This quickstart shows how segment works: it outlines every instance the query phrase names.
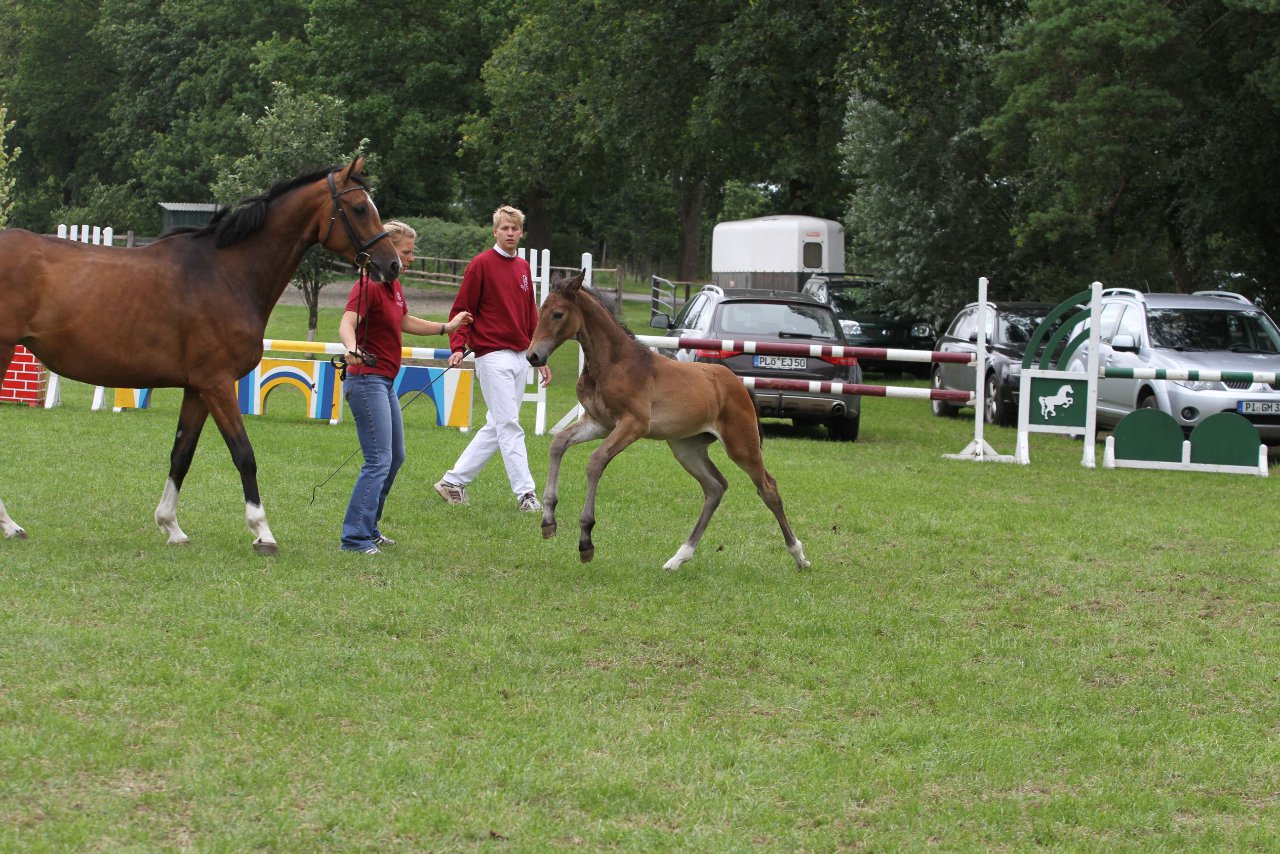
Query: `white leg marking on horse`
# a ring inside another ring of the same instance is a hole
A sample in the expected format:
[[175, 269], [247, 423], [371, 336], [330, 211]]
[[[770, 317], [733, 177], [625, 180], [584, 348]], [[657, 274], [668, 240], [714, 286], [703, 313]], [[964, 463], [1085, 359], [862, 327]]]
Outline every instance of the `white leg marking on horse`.
[[265, 554], [275, 554], [277, 547], [277, 543], [268, 526], [264, 509], [260, 504], [246, 502], [246, 522], [251, 532], [255, 535], [254, 548], [259, 552]]
[[9, 517], [2, 501], [0, 501], [0, 530], [2, 530], [6, 538], [16, 538], [25, 539], [27, 535], [24, 529], [15, 522]]
[[157, 524], [167, 535], [169, 544], [183, 544], [188, 543], [189, 539], [179, 526], [176, 517], [176, 508], [178, 500], [179, 492], [172, 479], [168, 478], [160, 502], [155, 512], [155, 520]]
[[810, 568], [811, 564], [804, 554], [803, 549], [803, 544], [797, 539], [795, 545], [787, 549], [792, 555], [797, 565], [798, 569]]
[[681, 545], [675, 554], [664, 564], [663, 569], [669, 571], [675, 570], [692, 558], [695, 549], [686, 543]]

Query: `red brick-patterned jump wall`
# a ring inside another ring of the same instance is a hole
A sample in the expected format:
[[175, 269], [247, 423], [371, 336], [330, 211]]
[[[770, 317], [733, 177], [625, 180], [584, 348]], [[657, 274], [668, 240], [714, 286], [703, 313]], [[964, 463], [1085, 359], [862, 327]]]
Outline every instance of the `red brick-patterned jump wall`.
[[19, 345], [0, 386], [0, 402], [13, 402], [26, 403], [31, 406], [43, 405], [48, 385], [48, 371], [29, 350]]

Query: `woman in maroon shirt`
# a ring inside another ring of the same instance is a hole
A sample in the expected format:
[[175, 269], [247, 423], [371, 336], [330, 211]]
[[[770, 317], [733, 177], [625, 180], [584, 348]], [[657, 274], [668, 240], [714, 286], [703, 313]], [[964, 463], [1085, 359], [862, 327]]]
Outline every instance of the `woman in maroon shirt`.
[[[343, 394], [356, 426], [364, 463], [358, 474], [342, 525], [341, 549], [366, 554], [378, 554], [381, 546], [395, 545], [378, 527], [385, 503], [397, 473], [406, 458], [401, 411], [393, 386], [401, 364], [403, 332], [420, 335], [450, 335], [473, 319], [468, 311], [458, 311], [448, 323], [424, 320], [409, 314], [399, 279], [382, 284], [363, 277], [352, 288], [339, 328], [340, 339], [347, 352]], [[405, 223], [392, 220], [383, 224], [405, 268], [413, 260], [417, 233]]]

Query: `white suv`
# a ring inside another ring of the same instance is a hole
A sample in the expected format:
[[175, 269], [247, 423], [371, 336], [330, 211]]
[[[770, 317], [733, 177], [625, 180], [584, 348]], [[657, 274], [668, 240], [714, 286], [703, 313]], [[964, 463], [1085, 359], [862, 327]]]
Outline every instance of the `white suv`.
[[[1100, 336], [1100, 367], [1253, 372], [1280, 372], [1280, 329], [1265, 312], [1239, 294], [1221, 291], [1204, 291], [1193, 294], [1143, 293], [1128, 289], [1105, 289], [1097, 316]], [[1170, 413], [1187, 434], [1207, 416], [1220, 411], [1238, 412], [1253, 423], [1265, 441], [1280, 442], [1280, 383], [1099, 378], [1098, 389], [1098, 426], [1111, 427], [1132, 410], [1149, 406]], [[1072, 369], [1083, 370], [1085, 355], [1083, 349], [1072, 359]]]

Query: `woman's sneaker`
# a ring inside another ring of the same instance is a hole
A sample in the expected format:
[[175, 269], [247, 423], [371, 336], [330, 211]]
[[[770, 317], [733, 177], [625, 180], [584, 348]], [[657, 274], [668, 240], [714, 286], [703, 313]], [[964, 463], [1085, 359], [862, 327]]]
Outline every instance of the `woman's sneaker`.
[[529, 492], [520, 496], [518, 503], [520, 510], [524, 512], [537, 512], [543, 509], [541, 504], [533, 492]]
[[465, 486], [450, 483], [442, 479], [433, 486], [435, 490], [447, 503], [457, 505], [466, 505], [469, 503]]

